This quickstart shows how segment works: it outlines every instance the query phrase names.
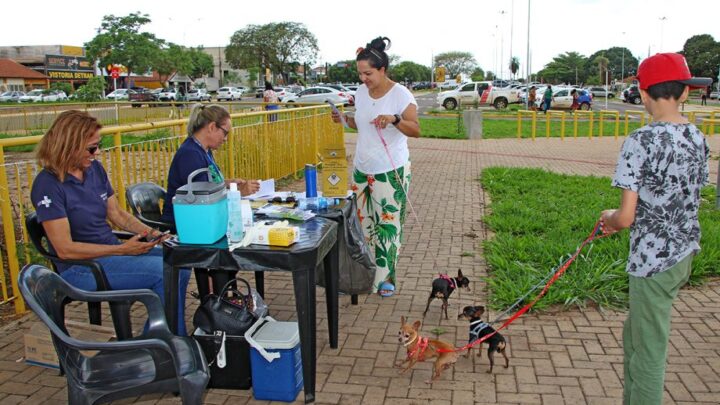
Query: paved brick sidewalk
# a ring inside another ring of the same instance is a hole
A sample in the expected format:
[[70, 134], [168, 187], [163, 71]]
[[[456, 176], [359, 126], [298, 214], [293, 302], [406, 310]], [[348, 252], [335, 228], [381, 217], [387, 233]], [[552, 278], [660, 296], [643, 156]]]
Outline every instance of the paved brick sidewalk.
[[[479, 242], [488, 236], [481, 221], [487, 201], [478, 180], [482, 168], [490, 166], [531, 166], [571, 174], [611, 176], [622, 139], [565, 139], [456, 141], [424, 139], [410, 140], [413, 169], [411, 196], [420, 221], [409, 216], [399, 266], [399, 293], [391, 298], [360, 296], [360, 305], [352, 306], [348, 297], [341, 297], [339, 349], [329, 349], [323, 295], [318, 292], [318, 348], [317, 403], [350, 404], [620, 404], [622, 392], [622, 363], [621, 330], [625, 314], [591, 309], [527, 315], [517, 321], [504, 334], [509, 340], [510, 369], [497, 366], [492, 375], [486, 374], [487, 358], [460, 359], [453, 369], [447, 370], [440, 381], [430, 386], [423, 382], [429, 378], [431, 363], [424, 363], [402, 376], [391, 365], [403, 356], [396, 337], [401, 315], [420, 320], [433, 276], [440, 272], [454, 272], [460, 267], [474, 282], [472, 295], [452, 296], [449, 313], [457, 313], [460, 306], [487, 301], [483, 279], [487, 274]], [[682, 289], [675, 308], [666, 383], [665, 404], [718, 404], [720, 397], [720, 279], [702, 287]], [[22, 335], [34, 317], [30, 315], [0, 331], [0, 402], [4, 404], [21, 403], [66, 403], [65, 380], [55, 372], [22, 363]], [[266, 276], [268, 299], [276, 319], [287, 320], [295, 317], [291, 278], [271, 273]], [[442, 337], [459, 345], [465, 342], [468, 328], [463, 322], [441, 320], [438, 301], [432, 305], [422, 330], [426, 334], [439, 325], [447, 331]], [[209, 404], [256, 404], [249, 391], [209, 390], [204, 401]], [[177, 397], [155, 395], [122, 403], [180, 403]], [[709, 139], [715, 155], [720, 149], [720, 136]], [[85, 308], [77, 308], [71, 315], [84, 320]], [[348, 151], [354, 150], [354, 136], [347, 135]], [[712, 162], [712, 179], [717, 177], [717, 161]], [[190, 315], [197, 304], [190, 303]]]

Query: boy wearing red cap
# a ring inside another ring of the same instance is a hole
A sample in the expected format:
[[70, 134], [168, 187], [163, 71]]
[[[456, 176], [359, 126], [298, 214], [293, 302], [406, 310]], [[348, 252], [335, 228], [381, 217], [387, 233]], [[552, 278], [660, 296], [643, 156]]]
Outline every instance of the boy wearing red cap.
[[687, 100], [689, 89], [708, 86], [712, 79], [691, 77], [685, 58], [677, 53], [663, 53], [645, 59], [637, 69], [641, 98], [653, 121], [629, 135], [621, 150], [612, 184], [622, 189], [622, 197], [619, 209], [602, 211], [603, 232], [612, 233], [631, 227], [630, 252], [626, 269], [629, 275], [629, 313], [623, 331], [624, 363], [624, 405], [662, 404], [667, 347], [669, 336], [672, 304], [680, 288], [689, 280], [692, 258], [699, 250], [700, 231], [698, 213], [701, 187], [708, 182], [709, 173], [708, 164], [709, 150], [703, 134], [678, 111], [680, 103]]

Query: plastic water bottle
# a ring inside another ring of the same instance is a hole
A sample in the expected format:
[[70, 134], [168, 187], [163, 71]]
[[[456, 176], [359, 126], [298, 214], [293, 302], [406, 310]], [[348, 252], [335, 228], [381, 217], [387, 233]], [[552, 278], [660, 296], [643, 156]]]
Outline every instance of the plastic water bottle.
[[306, 187], [306, 197], [309, 198], [313, 197], [317, 197], [317, 171], [315, 165], [307, 164], [305, 166], [304, 172]]
[[227, 236], [228, 241], [232, 243], [242, 241], [244, 234], [244, 229], [242, 215], [241, 198], [241, 194], [237, 188], [237, 183], [230, 183], [230, 188], [227, 194], [228, 217]]
[[302, 198], [298, 200], [298, 208], [302, 210], [320, 211], [337, 204], [337, 199], [333, 198], [325, 197], [312, 197], [308, 198]]

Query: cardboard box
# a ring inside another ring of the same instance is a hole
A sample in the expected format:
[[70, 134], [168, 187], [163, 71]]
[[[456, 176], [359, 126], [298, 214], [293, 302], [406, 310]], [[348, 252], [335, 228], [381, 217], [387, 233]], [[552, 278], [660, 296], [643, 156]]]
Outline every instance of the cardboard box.
[[321, 178], [323, 196], [328, 197], [338, 197], [343, 198], [347, 197], [348, 183], [348, 166], [345, 149], [343, 147], [339, 148], [328, 148], [324, 149], [322, 157], [323, 163], [322, 169], [320, 174]]
[[[24, 335], [25, 353], [25, 362], [32, 365], [36, 365], [55, 369], [59, 369], [59, 362], [51, 336], [49, 329], [42, 322], [34, 322], [31, 326], [29, 331]], [[100, 342], [106, 342], [111, 340], [115, 335], [114, 328], [67, 320], [66, 327], [70, 335], [80, 340]], [[95, 352], [86, 352], [85, 355], [91, 355]]]

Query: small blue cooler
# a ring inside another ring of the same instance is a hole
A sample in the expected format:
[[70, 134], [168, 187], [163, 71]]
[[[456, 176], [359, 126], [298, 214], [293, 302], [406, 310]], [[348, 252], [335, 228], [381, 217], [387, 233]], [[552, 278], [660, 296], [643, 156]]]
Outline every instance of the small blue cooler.
[[257, 321], [246, 333], [245, 338], [252, 348], [250, 352], [250, 358], [254, 398], [258, 400], [264, 400], [294, 402], [303, 385], [302, 362], [299, 341], [299, 330], [296, 322], [278, 322], [269, 316]]
[[224, 183], [206, 182], [193, 182], [192, 179], [200, 173], [207, 172], [209, 177], [209, 169], [204, 168], [193, 171], [188, 177], [188, 183], [177, 189], [176, 194], [173, 198], [174, 216], [179, 242], [189, 244], [213, 244], [226, 235], [228, 219], [226, 189]]

